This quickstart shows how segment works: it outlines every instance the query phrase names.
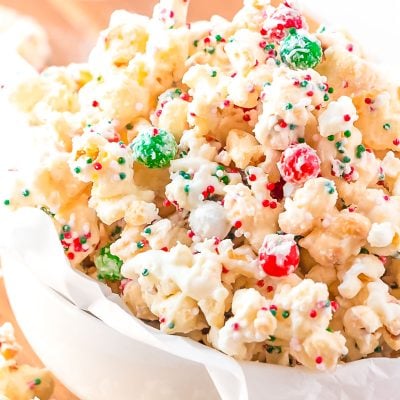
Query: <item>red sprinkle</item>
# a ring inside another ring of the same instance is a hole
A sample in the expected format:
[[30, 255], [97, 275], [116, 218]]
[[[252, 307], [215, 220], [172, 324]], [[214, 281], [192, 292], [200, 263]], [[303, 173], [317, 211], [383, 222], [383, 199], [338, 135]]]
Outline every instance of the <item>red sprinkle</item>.
[[71, 253], [71, 252], [67, 254], [67, 256], [69, 260], [73, 260], [75, 257], [74, 253]]
[[372, 99], [368, 97], [367, 96], [364, 100], [365, 104], [369, 105], [372, 104]]
[[331, 307], [333, 312], [336, 312], [339, 308], [339, 304], [335, 301], [331, 301]]
[[208, 186], [206, 190], [207, 190], [207, 192], [211, 194], [215, 192], [215, 187], [211, 185], [209, 186]]
[[163, 202], [163, 206], [166, 207], [168, 207], [172, 205], [171, 201], [167, 199], [166, 198]]
[[165, 252], [168, 252], [169, 251], [168, 247], [164, 246], [166, 247], [161, 247], [163, 248], [159, 249]]
[[257, 180], [257, 178], [255, 174], [250, 174], [252, 175], [249, 175], [248, 179], [253, 182]]
[[354, 44], [348, 44], [346, 48], [349, 52], [352, 52], [354, 48], [353, 45]]
[[274, 190], [276, 185], [274, 184], [276, 183], [268, 183], [266, 186], [267, 190], [271, 191]]
[[270, 308], [270, 310], [277, 310], [277, 306], [275, 305], [271, 305]]
[[311, 318], [315, 318], [317, 315], [317, 311], [313, 309], [312, 309], [309, 314], [309, 315]]
[[390, 199], [388, 195], [384, 195], [383, 198], [385, 201], [389, 201]]
[[351, 116], [348, 114], [347, 114], [343, 116], [343, 118], [345, 122], [349, 122], [351, 120]]
[[260, 33], [263, 37], [264, 36], [268, 33], [267, 32], [263, 27], [260, 31]]
[[323, 358], [321, 356], [317, 356], [315, 359], [316, 364], [321, 364], [323, 362]]
[[97, 170], [97, 171], [102, 169], [102, 164], [98, 162], [97, 162], [93, 164], [94, 169]]
[[315, 94], [314, 93], [313, 91], [309, 91], [305, 94], [307, 94], [307, 96], [311, 97]]
[[229, 107], [230, 105], [230, 101], [229, 100], [225, 100], [223, 104], [224, 104], [224, 107]]
[[238, 331], [240, 328], [240, 327], [239, 323], [234, 323], [233, 325], [233, 329], [234, 331]]
[[189, 238], [193, 238], [195, 235], [195, 233], [191, 230], [190, 229], [187, 233], [187, 235]]
[[277, 203], [273, 201], [271, 201], [269, 205], [271, 209], [276, 209], [277, 207]]
[[243, 119], [245, 122], [249, 122], [251, 120], [251, 116], [249, 114], [245, 114], [243, 115]]
[[285, 128], [287, 127], [287, 123], [283, 120], [280, 120], [278, 123], [281, 128]]
[[267, 285], [267, 292], [269, 293], [273, 291], [274, 290], [273, 286], [269, 285], [268, 287]]
[[256, 283], [258, 287], [263, 287], [265, 285], [265, 281], [263, 280], [258, 280], [260, 281], [256, 281], [258, 282]]
[[237, 229], [240, 229], [242, 227], [242, 223], [241, 221], [237, 221], [234, 223], [234, 227]]
[[400, 139], [399, 138], [395, 138], [393, 141], [393, 143], [396, 147], [397, 146], [400, 144]]
[[208, 44], [209, 42], [210, 44], [210, 39], [211, 38], [208, 37], [204, 38], [204, 43]]
[[270, 203], [270, 201], [266, 199], [262, 201], [262, 206], [266, 208], [269, 207]]
[[92, 102], [92, 106], [94, 107], [98, 107], [99, 106], [99, 102], [95, 100]]
[[228, 273], [229, 271], [223, 264], [222, 267], [222, 273]]

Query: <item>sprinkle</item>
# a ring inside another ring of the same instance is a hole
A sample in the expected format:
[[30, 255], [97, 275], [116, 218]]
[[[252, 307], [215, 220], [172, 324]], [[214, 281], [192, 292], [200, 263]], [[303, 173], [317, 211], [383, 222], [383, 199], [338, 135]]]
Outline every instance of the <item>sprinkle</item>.
[[302, 87], [306, 87], [308, 85], [308, 81], [305, 80], [301, 82], [300, 85]]
[[120, 175], [119, 176], [121, 180], [127, 179], [126, 178], [126, 173], [122, 172], [118, 174]]
[[163, 247], [159, 250], [166, 252], [170, 251], [169, 250], [168, 247], [165, 246]]
[[74, 172], [77, 174], [81, 173], [81, 168], [80, 167], [76, 167], [75, 169], [74, 167]]
[[151, 234], [152, 230], [151, 232], [151, 228], [147, 227], [149, 228], [147, 228], [144, 230], [144, 234], [148, 235]]
[[92, 163], [92, 159], [90, 158], [89, 157], [86, 161], [87, 164], [91, 164]]
[[326, 190], [327, 188], [328, 194], [332, 194], [335, 193], [335, 189], [332, 184], [331, 182], [327, 182], [325, 185]]
[[346, 156], [345, 156], [342, 161], [344, 162], [342, 163], [349, 163], [351, 161], [350, 157]]
[[283, 129], [287, 127], [287, 123], [283, 120], [280, 120], [278, 123], [281, 128], [283, 128]]
[[274, 290], [273, 286], [269, 285], [268, 287], [267, 285], [267, 292], [269, 293], [273, 291]]
[[334, 88], [333, 87], [329, 87], [328, 92], [330, 94], [332, 94], [334, 92]]
[[267, 190], [271, 191], [274, 190], [276, 185], [274, 184], [276, 183], [268, 183], [266, 186]]
[[290, 312], [286, 310], [282, 312], [282, 316], [285, 320], [286, 319], [290, 316]]
[[211, 194], [215, 192], [215, 187], [211, 185], [206, 188], [207, 192]]
[[400, 139], [399, 138], [395, 138], [393, 141], [393, 143], [396, 147], [397, 146], [400, 144]]
[[317, 356], [315, 359], [315, 363], [317, 364], [321, 364], [323, 362], [323, 358], [321, 356]]
[[266, 199], [262, 201], [262, 206], [265, 208], [269, 207], [270, 203], [270, 201]]
[[296, 127], [296, 125], [294, 124], [289, 124], [289, 128], [290, 130], [294, 130]]
[[125, 164], [126, 161], [124, 157], [119, 157], [117, 161], [119, 165], [120, 164], [121, 165]]
[[198, 47], [199, 40], [194, 40], [193, 45], [195, 46], [193, 47]]
[[305, 139], [303, 138], [298, 138], [298, 143], [305, 143]]
[[140, 249], [144, 248], [144, 244], [145, 245], [143, 241], [138, 241], [136, 244], [137, 248]]
[[6, 206], [10, 205], [10, 201], [11, 200], [7, 199], [5, 200], [4, 200], [3, 204]]
[[175, 324], [174, 322], [170, 322], [168, 325], [168, 328], [172, 330], [173, 328], [174, 330]]
[[92, 106], [94, 107], [98, 107], [99, 106], [99, 102], [95, 100], [92, 102]]
[[146, 276], [145, 277], [149, 275], [149, 271], [146, 267], [142, 272], [142, 276]]
[[240, 328], [240, 327], [239, 323], [234, 323], [232, 326], [234, 331], [238, 331]]
[[249, 175], [248, 179], [253, 182], [257, 180], [257, 178], [255, 174], [250, 174], [252, 175]]
[[306, 94], [307, 96], [312, 97], [314, 94], [314, 92], [312, 91], [308, 91]]
[[215, 40], [218, 42], [220, 42], [222, 40], [222, 36], [218, 34], [215, 36]]
[[97, 170], [101, 170], [102, 168], [102, 164], [98, 162], [97, 162], [93, 164], [94, 169]]
[[215, 47], [210, 47], [206, 49], [207, 53], [212, 54], [214, 54], [216, 50]]
[[190, 186], [189, 185], [185, 185], [184, 187], [184, 191], [185, 193], [189, 193], [190, 189]]
[[389, 201], [390, 199], [391, 198], [387, 195], [384, 195], [383, 198], [385, 201]]
[[277, 203], [273, 201], [271, 201], [269, 205], [271, 209], [276, 209], [277, 207]]
[[331, 307], [333, 312], [336, 312], [339, 308], [339, 304], [335, 301], [331, 301], [330, 304]]
[[251, 120], [251, 116], [250, 115], [246, 113], [246, 114], [243, 115], [243, 119], [245, 122], [249, 122]]
[[344, 136], [347, 138], [351, 137], [351, 131], [350, 130], [346, 130], [345, 132], [344, 130]]
[[317, 311], [313, 309], [312, 309], [309, 314], [309, 315], [311, 318], [315, 318], [317, 315]]
[[271, 341], [272, 342], [276, 340], [276, 337], [272, 335], [270, 335], [268, 339], [268, 341]]
[[356, 147], [356, 156], [357, 158], [361, 158], [363, 153], [366, 151], [365, 147], [361, 144]]
[[69, 260], [73, 260], [75, 257], [74, 253], [71, 253], [71, 252], [67, 254], [67, 256]]
[[325, 102], [329, 101], [330, 98], [328, 94], [325, 94], [323, 98], [323, 99]]
[[228, 185], [230, 182], [230, 178], [227, 176], [223, 176], [221, 179], [222, 182], [226, 185]]
[[217, 71], [215, 70], [214, 69], [211, 73], [211, 77], [216, 77], [217, 75]]
[[290, 110], [294, 108], [293, 107], [292, 103], [287, 103], [285, 107], [286, 110]]
[[351, 116], [349, 114], [345, 114], [343, 117], [344, 121], [347, 122], [351, 121]]
[[62, 230], [64, 232], [70, 232], [71, 228], [70, 226], [66, 224], [67, 225], [63, 225]]
[[333, 330], [329, 327], [325, 329], [327, 330], [325, 331], [329, 331], [327, 332], [333, 333]]
[[274, 309], [270, 309], [270, 313], [275, 317], [276, 317], [277, 311]]
[[195, 233], [191, 230], [190, 229], [187, 233], [187, 235], [191, 240], [195, 235]]
[[382, 353], [382, 347], [381, 346], [377, 346], [374, 350], [374, 352], [380, 353], [381, 351]]
[[383, 129], [386, 130], [390, 130], [391, 128], [391, 127], [390, 123], [386, 123], [383, 125]]
[[30, 191], [27, 189], [25, 189], [22, 193], [22, 194], [24, 197], [28, 197], [30, 195]]
[[369, 105], [372, 104], [372, 99], [368, 97], [367, 96], [364, 100], [365, 104]]
[[79, 239], [81, 244], [86, 244], [87, 242], [87, 238], [83, 236], [84, 237], [82, 237]]
[[258, 280], [256, 284], [257, 284], [258, 287], [263, 287], [265, 285], [265, 281], [263, 280]]
[[234, 227], [237, 229], [240, 229], [242, 227], [242, 223], [241, 221], [237, 221], [234, 223]]
[[42, 382], [40, 378], [35, 378], [37, 379], [33, 379], [35, 380], [33, 381], [36, 386], [41, 384]]

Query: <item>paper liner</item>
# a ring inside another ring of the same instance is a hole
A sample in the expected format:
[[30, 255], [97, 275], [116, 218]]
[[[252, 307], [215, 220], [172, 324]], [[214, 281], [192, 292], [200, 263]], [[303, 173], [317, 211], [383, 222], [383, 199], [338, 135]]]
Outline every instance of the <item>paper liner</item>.
[[65, 256], [52, 221], [47, 215], [38, 209], [23, 208], [15, 212], [7, 212], [0, 216], [2, 226], [1, 251], [7, 252], [7, 256], [14, 254], [29, 268], [40, 281], [64, 296], [82, 310], [88, 311], [117, 331], [137, 341], [185, 359], [191, 360], [204, 365], [223, 400], [240, 400], [268, 398], [288, 400], [299, 399], [321, 400], [340, 399], [376, 399], [378, 393], [385, 393], [385, 397], [391, 399], [397, 398], [397, 381], [400, 377], [400, 362], [396, 359], [369, 359], [341, 365], [332, 373], [310, 371], [302, 367], [291, 368], [252, 362], [239, 362], [213, 349], [186, 338], [165, 334], [149, 326], [129, 313], [117, 295], [113, 294], [107, 286], [90, 278], [71, 268]]

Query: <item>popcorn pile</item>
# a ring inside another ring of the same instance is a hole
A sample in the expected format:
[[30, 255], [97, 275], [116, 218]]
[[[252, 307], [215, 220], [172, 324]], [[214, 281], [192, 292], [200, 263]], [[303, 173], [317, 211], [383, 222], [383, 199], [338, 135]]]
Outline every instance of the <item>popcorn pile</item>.
[[46, 400], [50, 398], [54, 388], [54, 383], [49, 371], [42, 370], [25, 365], [17, 365], [15, 358], [20, 350], [20, 346], [15, 341], [13, 326], [9, 323], [5, 323], [0, 328], [0, 400], [28, 400], [37, 399]]
[[397, 156], [400, 144], [400, 119], [397, 89], [363, 58], [357, 44], [343, 34], [323, 28], [312, 34], [295, 3], [288, 0], [275, 8], [266, 0], [247, 0], [231, 22], [216, 15], [209, 20], [186, 24], [188, 0], [160, 0], [151, 18], [117, 10], [111, 17], [110, 26], [101, 35], [86, 64], [49, 68], [35, 78], [21, 83], [10, 94], [10, 100], [30, 126], [25, 133], [38, 142], [34, 161], [14, 172], [12, 182], [3, 192], [4, 207], [13, 209], [24, 206], [39, 207], [55, 221], [66, 256], [74, 267], [107, 283], [121, 295], [135, 316], [158, 324], [163, 333], [185, 335], [241, 360], [254, 360], [291, 366], [298, 364], [322, 370], [334, 369], [338, 362], [370, 357], [396, 357], [400, 348], [399, 256], [400, 244], [400, 162]]

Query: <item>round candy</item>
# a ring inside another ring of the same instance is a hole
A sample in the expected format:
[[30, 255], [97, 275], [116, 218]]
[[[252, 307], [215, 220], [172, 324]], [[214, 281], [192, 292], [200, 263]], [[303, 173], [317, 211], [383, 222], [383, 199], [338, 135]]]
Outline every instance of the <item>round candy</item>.
[[302, 184], [312, 178], [316, 178], [320, 173], [320, 166], [321, 162], [315, 150], [305, 143], [290, 145], [282, 154], [279, 162], [278, 163], [278, 168], [284, 181], [290, 183], [297, 185]]
[[299, 10], [289, 7], [282, 4], [274, 10], [270, 17], [266, 19], [263, 29], [265, 32], [265, 36], [274, 41], [278, 41], [282, 40], [285, 36], [288, 29], [293, 28], [300, 29], [306, 27], [306, 23], [304, 18], [301, 14]]
[[259, 251], [259, 258], [260, 264], [266, 274], [276, 277], [286, 276], [293, 272], [298, 267], [300, 258], [299, 249], [294, 239], [294, 236], [289, 234], [280, 235], [276, 234], [270, 234], [265, 237], [263, 244]]
[[135, 158], [139, 162], [145, 165], [149, 168], [162, 168], [170, 166], [170, 161], [175, 158], [177, 151], [177, 144], [173, 135], [163, 130], [154, 128], [150, 128], [139, 133], [132, 143], [131, 146]]
[[302, 30], [297, 31], [296, 29], [292, 28], [284, 40], [282, 40], [280, 50], [280, 55], [283, 62], [293, 69], [303, 69], [313, 68], [321, 62], [323, 53], [321, 45], [318, 39], [311, 37], [306, 31]]

